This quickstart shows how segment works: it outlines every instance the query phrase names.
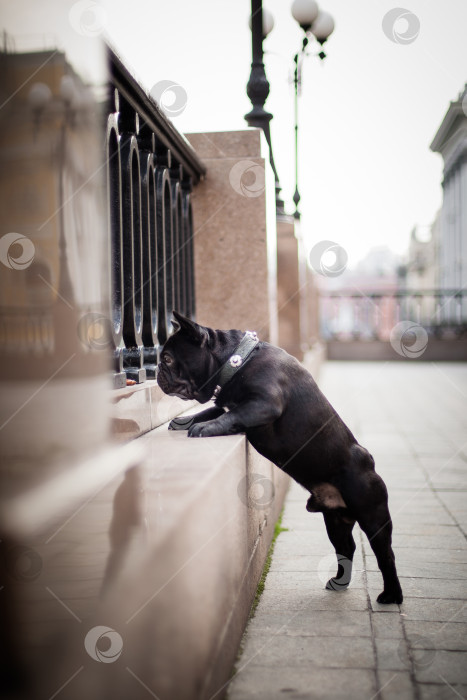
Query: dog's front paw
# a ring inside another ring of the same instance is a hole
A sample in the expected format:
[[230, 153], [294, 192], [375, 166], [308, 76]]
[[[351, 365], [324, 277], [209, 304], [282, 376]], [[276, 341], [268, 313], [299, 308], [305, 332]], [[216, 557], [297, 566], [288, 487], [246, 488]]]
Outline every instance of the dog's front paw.
[[216, 428], [209, 421], [195, 424], [190, 427], [188, 431], [188, 437], [208, 437], [218, 435]]
[[403, 601], [403, 596], [402, 591], [384, 591], [377, 596], [377, 602], [381, 604], [401, 604]]

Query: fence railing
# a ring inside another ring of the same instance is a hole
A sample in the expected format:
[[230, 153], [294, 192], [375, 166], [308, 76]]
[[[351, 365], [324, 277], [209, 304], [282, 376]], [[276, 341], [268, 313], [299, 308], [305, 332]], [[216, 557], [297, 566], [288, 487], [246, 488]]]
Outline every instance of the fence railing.
[[399, 290], [392, 292], [371, 292], [365, 293], [346, 290], [320, 292], [320, 333], [325, 340], [374, 340], [389, 341], [394, 328], [403, 321], [409, 321], [423, 327], [427, 334], [440, 338], [456, 338], [467, 334], [467, 291], [460, 290], [436, 289], [438, 290]]
[[109, 49], [110, 65], [110, 90], [107, 126], [107, 181], [110, 234], [112, 322], [111, 332], [114, 349], [114, 386], [124, 386], [128, 377], [141, 384], [147, 378], [154, 378], [159, 349], [170, 334], [170, 316], [173, 308], [192, 318], [195, 312], [193, 243], [193, 218], [190, 193], [205, 173], [205, 167], [188, 143], [173, 126], [159, 107], [138, 84], [113, 51]]

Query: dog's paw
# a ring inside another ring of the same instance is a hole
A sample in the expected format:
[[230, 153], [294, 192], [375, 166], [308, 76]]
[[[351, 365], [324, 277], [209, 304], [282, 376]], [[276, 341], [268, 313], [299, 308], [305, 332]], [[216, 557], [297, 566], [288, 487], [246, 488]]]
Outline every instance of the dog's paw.
[[188, 430], [188, 437], [208, 437], [215, 436], [219, 434], [217, 429], [211, 422], [207, 421], [208, 422], [203, 422], [192, 425]]
[[401, 604], [403, 601], [403, 596], [402, 591], [395, 591], [397, 592], [389, 591], [384, 591], [377, 596], [377, 602], [381, 604]]
[[344, 581], [342, 577], [341, 579], [335, 578], [330, 578], [326, 584], [325, 588], [326, 590], [341, 591], [345, 590], [350, 586], [349, 582]]
[[188, 437], [203, 437], [203, 428], [205, 424], [206, 423], [196, 423], [198, 424], [191, 425], [188, 430]]

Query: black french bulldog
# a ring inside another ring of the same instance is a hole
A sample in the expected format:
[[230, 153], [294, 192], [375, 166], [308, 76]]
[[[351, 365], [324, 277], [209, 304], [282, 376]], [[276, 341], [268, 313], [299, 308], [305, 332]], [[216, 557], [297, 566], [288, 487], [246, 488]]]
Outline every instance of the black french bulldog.
[[158, 382], [164, 393], [205, 403], [216, 394], [215, 405], [193, 416], [173, 420], [169, 429], [188, 429], [188, 437], [202, 437], [226, 435], [243, 432], [256, 450], [283, 470], [311, 493], [305, 508], [311, 512], [322, 512], [329, 538], [336, 551], [338, 566], [337, 575], [328, 581], [326, 588], [336, 590], [346, 589], [350, 582], [355, 543], [351, 532], [356, 521], [368, 537], [383, 577], [384, 589], [377, 599], [379, 603], [402, 603], [403, 596], [396, 570], [394, 554], [391, 545], [392, 523], [389, 511], [386, 485], [375, 471], [373, 456], [361, 446], [319, 389], [309, 372], [294, 358], [281, 349], [238, 330], [214, 330], [199, 325], [174, 311], [176, 332], [164, 344], [158, 369]]

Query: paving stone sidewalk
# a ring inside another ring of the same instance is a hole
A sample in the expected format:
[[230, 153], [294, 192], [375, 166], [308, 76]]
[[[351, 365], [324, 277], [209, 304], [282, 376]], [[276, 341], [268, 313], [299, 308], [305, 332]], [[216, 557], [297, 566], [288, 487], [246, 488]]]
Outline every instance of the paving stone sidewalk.
[[402, 363], [327, 363], [322, 370], [319, 385], [359, 440], [374, 455], [377, 470], [387, 483], [394, 526], [393, 544], [405, 599], [402, 605], [381, 606], [375, 602], [383, 582], [366, 538], [356, 525], [355, 575], [349, 590], [341, 592], [324, 591], [324, 582], [335, 573], [335, 559], [321, 515], [305, 512], [306, 492], [294, 483], [288, 494], [282, 525], [289, 530], [279, 534], [262, 598], [245, 634], [242, 655], [228, 693], [228, 700], [280, 699], [443, 700], [467, 697], [467, 364], [425, 363], [412, 360]]

